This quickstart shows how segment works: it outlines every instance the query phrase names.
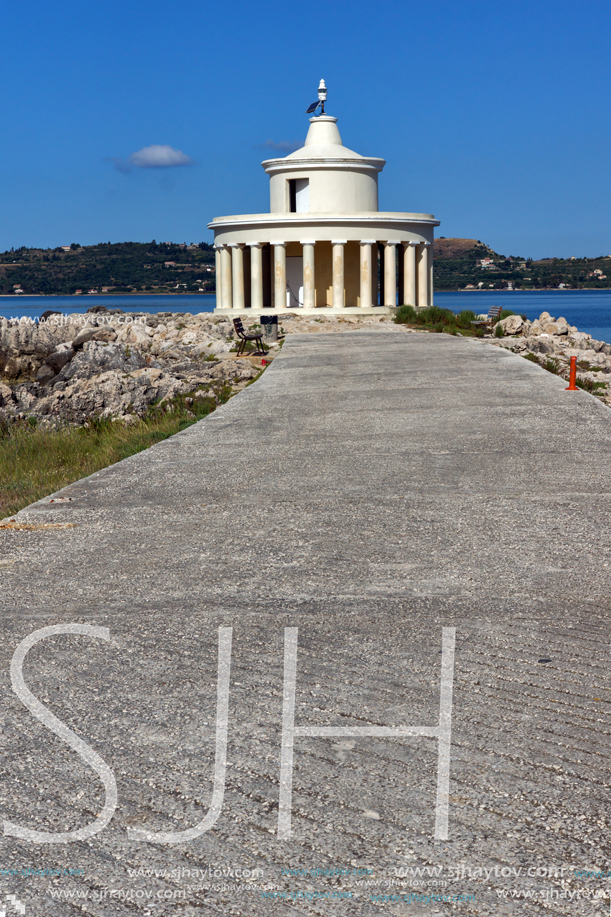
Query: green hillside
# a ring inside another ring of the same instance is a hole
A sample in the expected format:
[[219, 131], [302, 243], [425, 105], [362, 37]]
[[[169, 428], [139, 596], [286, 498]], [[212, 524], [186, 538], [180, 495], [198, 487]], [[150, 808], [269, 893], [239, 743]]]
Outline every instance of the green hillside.
[[515, 289], [554, 289], [562, 285], [574, 289], [611, 289], [611, 256], [600, 256], [596, 258], [572, 258], [566, 259], [548, 258], [536, 261], [518, 256], [505, 256], [494, 251], [479, 240], [439, 237], [434, 243], [434, 282], [436, 290], [464, 290], [470, 286], [476, 289], [508, 289], [510, 285]]
[[[186, 293], [215, 292], [214, 249], [207, 243], [187, 245], [154, 242], [148, 243], [106, 243], [83, 247], [74, 243], [69, 248], [41, 249], [21, 248], [0, 254], [0, 294], [53, 294], [60, 295], [95, 292], [124, 293]], [[441, 237], [434, 243], [434, 281], [436, 290], [493, 289], [553, 289], [562, 284], [573, 289], [611, 289], [611, 257], [557, 259], [553, 258], [538, 260], [499, 254], [479, 240]]]
[[214, 249], [206, 243], [188, 246], [170, 243], [153, 243], [105, 243], [84, 247], [74, 244], [65, 252], [61, 247], [47, 250], [23, 248], [0, 254], [0, 294], [12, 294], [18, 287], [26, 294], [75, 294], [80, 290], [84, 295], [90, 291], [120, 293], [154, 292], [163, 293], [214, 291]]

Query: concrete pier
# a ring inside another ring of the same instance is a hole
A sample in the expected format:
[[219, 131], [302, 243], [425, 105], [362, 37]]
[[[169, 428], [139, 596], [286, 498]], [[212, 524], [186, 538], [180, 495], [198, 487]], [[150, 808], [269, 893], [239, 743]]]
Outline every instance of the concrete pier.
[[[477, 341], [432, 334], [410, 334], [396, 328], [293, 336], [262, 378], [203, 422], [18, 514], [15, 527], [0, 530], [1, 557], [3, 760], [0, 797], [4, 820], [39, 832], [70, 832], [94, 823], [106, 798], [96, 770], [29, 712], [11, 689], [9, 666], [18, 644], [40, 628], [73, 623], [109, 629], [109, 640], [77, 633], [47, 636], [27, 653], [23, 678], [35, 697], [103, 758], [116, 780], [117, 806], [109, 825], [86, 840], [50, 845], [4, 836], [5, 866], [83, 869], [81, 876], [8, 878], [5, 887], [27, 905], [27, 917], [73, 912], [49, 890], [86, 891], [89, 915], [125, 915], [130, 894], [142, 914], [345, 915], [493, 915], [533, 917], [551, 900], [555, 915], [603, 914], [591, 896], [607, 883], [575, 872], [608, 868], [608, 793], [611, 728], [609, 680], [611, 413], [588, 394], [564, 392], [566, 383], [518, 356]], [[221, 714], [228, 683], [226, 746]]]

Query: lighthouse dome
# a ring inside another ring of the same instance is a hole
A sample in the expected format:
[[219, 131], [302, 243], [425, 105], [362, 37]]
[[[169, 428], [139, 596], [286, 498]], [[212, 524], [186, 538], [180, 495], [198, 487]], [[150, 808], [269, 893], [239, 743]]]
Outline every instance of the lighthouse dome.
[[350, 159], [363, 160], [363, 156], [343, 146], [339, 130], [337, 126], [337, 118], [326, 115], [310, 118], [310, 127], [303, 147], [288, 155], [284, 160], [319, 159]]
[[359, 212], [376, 212], [378, 208], [378, 175], [385, 165], [385, 159], [365, 157], [343, 145], [335, 117], [325, 114], [310, 118], [310, 127], [303, 147], [283, 158], [268, 160], [261, 164], [270, 177], [270, 212], [352, 213]]

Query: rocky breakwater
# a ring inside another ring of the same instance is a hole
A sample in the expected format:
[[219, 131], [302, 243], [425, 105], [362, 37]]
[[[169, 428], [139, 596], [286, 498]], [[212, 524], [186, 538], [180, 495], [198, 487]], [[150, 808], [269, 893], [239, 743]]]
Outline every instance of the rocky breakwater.
[[169, 405], [176, 396], [193, 393], [194, 398], [216, 396], [225, 388], [239, 389], [261, 371], [261, 358], [237, 358], [233, 352], [236, 344], [231, 321], [205, 313], [197, 315], [168, 313], [134, 315], [95, 307], [86, 314], [66, 316], [53, 314], [38, 323], [0, 319], [0, 423], [33, 418], [41, 424], [52, 426], [65, 423], [81, 425], [94, 417], [111, 417], [129, 424], [146, 413], [154, 402]]
[[545, 311], [533, 322], [525, 320], [518, 315], [512, 315], [495, 324], [492, 342], [538, 362], [546, 369], [568, 378], [570, 356], [577, 356], [578, 383], [585, 389], [598, 396], [607, 404], [611, 405], [611, 344], [593, 339], [591, 335], [577, 330], [561, 317], [556, 319]]

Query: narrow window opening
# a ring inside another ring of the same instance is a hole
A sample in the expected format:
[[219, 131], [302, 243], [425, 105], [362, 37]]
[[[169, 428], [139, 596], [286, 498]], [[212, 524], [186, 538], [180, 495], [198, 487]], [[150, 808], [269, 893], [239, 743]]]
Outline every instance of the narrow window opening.
[[309, 179], [288, 179], [289, 193], [289, 212], [294, 213], [302, 213], [309, 212]]
[[296, 199], [296, 212], [301, 213], [309, 212], [310, 208], [309, 203], [309, 179], [295, 179]]

